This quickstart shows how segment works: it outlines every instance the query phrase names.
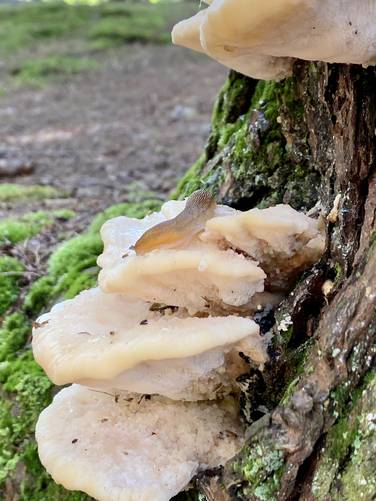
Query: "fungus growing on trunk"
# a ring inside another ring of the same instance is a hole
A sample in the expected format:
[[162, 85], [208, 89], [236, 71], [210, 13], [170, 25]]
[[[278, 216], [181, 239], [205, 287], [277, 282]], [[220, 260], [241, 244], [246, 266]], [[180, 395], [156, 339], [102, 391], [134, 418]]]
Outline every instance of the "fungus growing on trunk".
[[120, 395], [115, 399], [111, 395], [94, 391], [78, 385], [73, 385], [56, 395], [52, 404], [41, 413], [36, 428], [39, 455], [42, 463], [56, 481], [71, 490], [81, 490], [102, 501], [124, 500], [131, 501], [166, 501], [185, 488], [193, 476], [201, 470], [222, 465], [237, 453], [242, 443], [242, 430], [235, 408], [228, 404], [176, 402], [155, 397], [148, 399], [129, 399]]
[[279, 205], [264, 209], [252, 209], [248, 211], [234, 211], [232, 214], [213, 218], [207, 221], [205, 231], [201, 236], [202, 241], [215, 242], [220, 246], [224, 246], [243, 251], [252, 259], [256, 260], [267, 275], [268, 287], [274, 290], [287, 290], [297, 275], [320, 258], [325, 248], [325, 234], [323, 220], [311, 218], [293, 209], [288, 205]]
[[140, 220], [122, 217], [109, 220], [101, 230], [105, 250], [98, 260], [100, 266], [99, 287], [84, 291], [74, 299], [61, 302], [34, 323], [32, 346], [35, 358], [55, 384], [77, 383], [60, 392], [39, 418], [36, 434], [41, 460], [54, 479], [69, 489], [80, 489], [102, 501], [117, 499], [155, 501], [166, 501], [186, 487], [193, 476], [203, 469], [219, 466], [235, 455], [243, 443], [243, 431], [234, 408], [238, 379], [249, 371], [250, 363], [262, 370], [267, 358], [268, 334], [262, 337], [257, 324], [250, 318], [255, 310], [275, 306], [296, 275], [320, 257], [326, 241], [320, 223], [284, 205], [262, 210], [254, 209], [244, 213], [215, 203], [209, 194], [200, 190], [183, 202], [167, 202], [160, 211]]
[[[105, 292], [120, 293], [150, 301], [188, 308], [189, 312], [207, 311], [207, 304], [219, 305], [226, 309], [246, 305], [256, 293], [264, 291], [265, 272], [255, 262], [230, 249], [222, 250], [216, 244], [202, 242], [199, 238], [199, 233], [192, 233], [191, 228], [187, 228], [188, 241], [183, 238], [185, 222], [177, 229], [174, 223], [171, 228], [167, 223], [175, 219], [179, 214], [184, 212], [185, 204], [180, 202], [163, 207], [160, 213], [156, 213], [141, 220], [125, 217], [115, 218], [105, 223], [100, 232], [104, 243], [104, 250], [97, 263], [102, 269], [99, 275], [99, 285]], [[151, 241], [154, 234], [158, 243], [163, 240], [162, 245], [158, 245], [145, 255], [137, 255], [133, 249], [135, 245], [143, 236], [148, 233], [148, 245], [153, 246]], [[212, 215], [229, 214], [229, 210], [220, 208], [212, 210]], [[202, 221], [202, 215], [197, 211], [196, 217], [203, 232], [206, 220]], [[149, 233], [156, 224], [159, 232]], [[166, 242], [173, 246], [173, 248], [166, 248]], [[162, 238], [160, 227], [166, 236]], [[180, 238], [175, 238], [178, 232]]]
[[175, 399], [188, 400], [211, 399], [234, 391], [236, 377], [247, 372], [247, 366], [238, 354], [242, 352], [260, 366], [266, 361], [266, 340], [259, 335], [259, 327], [250, 319], [233, 316], [224, 317], [190, 318], [185, 311], [167, 311], [150, 310], [150, 305], [144, 301], [113, 294], [105, 294], [99, 289], [92, 289], [83, 292], [73, 299], [58, 304], [48, 313], [39, 318], [33, 332], [32, 346], [35, 358], [55, 384], [81, 383], [91, 387], [98, 387], [131, 392], [163, 395]]
[[[265, 209], [253, 209], [244, 213], [218, 204], [214, 212], [214, 217], [208, 218], [202, 226], [202, 231], [192, 235], [188, 228], [189, 241], [184, 241], [182, 235], [173, 241], [174, 248], [164, 248], [170, 231], [169, 221], [175, 221], [178, 214], [184, 213], [184, 202], [169, 202], [162, 207], [161, 212], [141, 220], [123, 217], [115, 218], [105, 223], [101, 231], [104, 244], [103, 254], [97, 260], [102, 269], [99, 276], [99, 284], [106, 292], [121, 293], [153, 301], [159, 301], [187, 308], [190, 313], [224, 310], [237, 312], [241, 310], [254, 311], [258, 305], [273, 306], [273, 298], [264, 294], [265, 280], [269, 291], [285, 291], [300, 272], [318, 260], [324, 250], [325, 238], [320, 220], [313, 219], [285, 205], [279, 205]], [[151, 247], [155, 221], [157, 246], [143, 256], [136, 255], [132, 248], [146, 232]], [[167, 234], [159, 247], [158, 242], [162, 240], [160, 233], [161, 228]], [[161, 225], [161, 217], [165, 218]]]
[[227, 66], [253, 78], [266, 79], [277, 79], [290, 75], [294, 58], [314, 61], [317, 60], [334, 63], [347, 63], [368, 65], [376, 63], [376, 32], [375, 28], [376, 4], [373, 0], [271, 0], [267, 2], [260, 0], [213, 0], [209, 6], [191, 18], [178, 23], [173, 29], [172, 36], [173, 42], [205, 53]]

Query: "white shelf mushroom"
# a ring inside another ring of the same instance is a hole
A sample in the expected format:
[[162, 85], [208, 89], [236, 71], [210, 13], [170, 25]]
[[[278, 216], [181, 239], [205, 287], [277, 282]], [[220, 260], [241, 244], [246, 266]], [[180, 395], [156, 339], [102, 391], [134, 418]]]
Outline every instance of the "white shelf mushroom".
[[[101, 501], [165, 501], [184, 489], [195, 474], [203, 469], [220, 465], [235, 455], [243, 443], [242, 432], [230, 393], [235, 391], [235, 379], [249, 369], [239, 352], [262, 368], [267, 358], [266, 351], [269, 338], [260, 336], [258, 326], [248, 317], [228, 314], [231, 309], [238, 313], [246, 306], [248, 315], [257, 304], [272, 305], [280, 296], [273, 289], [285, 291], [289, 280], [320, 257], [324, 249], [324, 233], [319, 222], [282, 205], [263, 210], [254, 209], [244, 213], [216, 204], [208, 193], [199, 190], [184, 202], [167, 202], [160, 211], [140, 220], [122, 217], [109, 220], [102, 228], [104, 251], [97, 261], [101, 268], [99, 285], [55, 306], [34, 323], [32, 345], [35, 358], [55, 384], [79, 383], [61, 391], [50, 406], [41, 413], [36, 430], [39, 454], [42, 462], [55, 480], [69, 489], [80, 489]], [[264, 280], [269, 290], [264, 292]]]
[[205, 242], [215, 242], [222, 247], [226, 246], [243, 251], [252, 259], [256, 260], [267, 275], [267, 286], [273, 290], [279, 289], [286, 290], [297, 275], [320, 258], [325, 248], [325, 230], [321, 219], [313, 219], [287, 205], [280, 204], [276, 206], [263, 209], [252, 209], [248, 211], [235, 211], [230, 214], [209, 219], [206, 224], [205, 230], [199, 237]]
[[32, 344], [34, 357], [55, 384], [80, 383], [86, 386], [140, 393], [163, 395], [172, 399], [193, 400], [217, 398], [234, 390], [236, 377], [247, 372], [248, 367], [238, 354], [242, 352], [261, 366], [266, 360], [266, 339], [259, 336], [259, 327], [250, 319], [232, 316], [224, 317], [190, 318], [178, 311], [168, 314], [150, 310], [150, 304], [140, 300], [127, 298], [114, 294], [105, 294], [99, 289], [92, 289], [83, 292], [75, 298], [54, 306], [50, 313], [42, 315], [35, 324]]
[[77, 385], [61, 390], [55, 397], [52, 404], [41, 413], [36, 428], [36, 438], [41, 462], [56, 482], [71, 490], [81, 490], [101, 501], [166, 501], [185, 488], [193, 476], [201, 470], [222, 465], [239, 451], [242, 440], [242, 430], [235, 413], [230, 411], [229, 406], [212, 403], [191, 403], [175, 402], [159, 398], [145, 399], [115, 398]]
[[333, 63], [376, 64], [376, 2], [372, 0], [268, 0], [213, 0], [209, 6], [191, 18], [177, 24], [172, 31], [172, 39], [174, 43], [204, 52], [225, 65], [251, 77], [262, 79], [277, 79], [290, 75], [294, 58], [314, 61], [319, 60]]
[[[141, 220], [124, 217], [115, 218], [105, 223], [100, 232], [105, 246], [102, 254], [98, 259], [98, 264], [102, 269], [99, 275], [99, 285], [105, 292], [125, 294], [149, 301], [184, 307], [191, 313], [207, 310], [208, 305], [217, 305], [226, 309], [248, 305], [255, 294], [264, 291], [265, 272], [255, 262], [232, 250], [222, 250], [212, 243], [204, 243], [198, 238], [199, 232], [203, 230], [206, 221], [198, 207], [188, 222], [185, 216], [176, 224], [172, 222], [185, 212], [186, 202], [167, 203], [161, 211]], [[234, 210], [216, 205], [207, 217], [215, 215], [232, 214]], [[145, 239], [149, 251], [138, 256], [133, 249], [141, 239]], [[155, 248], [151, 248], [152, 240], [156, 241]]]

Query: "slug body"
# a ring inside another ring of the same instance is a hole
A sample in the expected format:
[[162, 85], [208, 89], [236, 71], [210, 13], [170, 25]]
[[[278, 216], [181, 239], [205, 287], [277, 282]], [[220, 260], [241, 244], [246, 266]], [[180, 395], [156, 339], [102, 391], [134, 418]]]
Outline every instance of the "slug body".
[[204, 229], [205, 224], [208, 219], [213, 216], [216, 205], [214, 198], [205, 190], [198, 190], [191, 195], [187, 200], [184, 210], [175, 217], [171, 219], [158, 224], [146, 231], [137, 241], [134, 246], [135, 251], [137, 255], [142, 255], [161, 247], [175, 247], [185, 242]]

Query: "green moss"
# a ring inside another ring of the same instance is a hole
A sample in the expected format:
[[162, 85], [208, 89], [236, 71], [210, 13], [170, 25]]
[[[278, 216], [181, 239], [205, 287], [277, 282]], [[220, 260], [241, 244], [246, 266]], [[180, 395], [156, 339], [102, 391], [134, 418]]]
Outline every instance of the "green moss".
[[[0, 425], [2, 446], [0, 450], [0, 485], [7, 478], [9, 482], [16, 473], [16, 469], [21, 470], [24, 457], [29, 455], [30, 448], [34, 443], [33, 431], [38, 414], [50, 403], [52, 384], [34, 361], [30, 350], [25, 350], [17, 358], [9, 354], [7, 361], [2, 363], [0, 367], [0, 379], [3, 383], [4, 398], [0, 401]], [[38, 460], [34, 458], [34, 464], [39, 464]]]
[[46, 308], [49, 304], [54, 294], [55, 285], [55, 281], [54, 277], [49, 275], [42, 277], [33, 283], [31, 287], [27, 293], [24, 300], [24, 308], [26, 312], [30, 315], [36, 316]]
[[370, 242], [371, 246], [375, 246], [376, 244], [376, 231], [373, 231], [370, 238]]
[[9, 354], [13, 355], [22, 348], [25, 343], [30, 332], [30, 323], [24, 314], [17, 312], [6, 317], [0, 330], [0, 362], [6, 360]]
[[62, 208], [63, 209], [58, 209], [53, 211], [52, 214], [56, 219], [67, 220], [74, 218], [76, 216], [76, 212], [75, 211], [70, 209]]
[[6, 243], [16, 244], [36, 235], [45, 228], [53, 224], [56, 218], [61, 219], [68, 219], [74, 215], [74, 211], [64, 210], [58, 210], [50, 213], [42, 211], [35, 212], [27, 214], [18, 218], [11, 218], [3, 219], [0, 223], [0, 245]]
[[29, 214], [17, 219], [11, 218], [5, 219], [0, 222], [0, 244], [9, 242], [15, 244], [33, 236], [40, 232], [44, 227], [52, 223], [53, 221], [47, 213], [43, 212], [38, 212]]
[[0, 318], [8, 310], [17, 299], [19, 294], [20, 288], [19, 282], [24, 268], [23, 264], [13, 257], [3, 256], [0, 259]]
[[4, 183], [0, 185], [0, 202], [11, 202], [29, 200], [41, 200], [59, 197], [61, 194], [55, 189], [51, 187], [34, 185], [35, 186], [26, 186], [17, 184], [9, 183]]
[[334, 267], [335, 273], [335, 281], [337, 282], [341, 280], [343, 276], [343, 270], [340, 264], [339, 263], [335, 263]]
[[188, 196], [195, 191], [202, 188], [204, 184], [201, 179], [200, 174], [205, 164], [206, 160], [206, 155], [202, 154], [196, 162], [192, 166], [184, 176], [179, 182], [175, 191], [173, 192], [172, 197], [174, 199], [184, 198]]
[[[175, 197], [183, 198], [199, 187], [204, 187], [209, 189], [227, 203], [245, 210], [254, 206], [263, 207], [281, 202], [290, 203], [294, 208], [312, 207], [316, 201], [319, 176], [310, 166], [307, 160], [308, 150], [306, 143], [307, 133], [303, 118], [303, 105], [297, 97], [297, 85], [294, 79], [287, 79], [282, 82], [258, 82], [236, 74], [231, 73], [216, 102], [212, 120], [212, 130], [205, 153], [191, 169], [178, 187]], [[291, 135], [300, 139], [290, 144]], [[300, 123], [298, 131], [293, 123]]]
[[65, 56], [58, 56], [54, 55], [48, 57], [33, 59], [31, 58], [23, 62], [12, 70], [12, 74], [16, 77], [18, 82], [38, 86], [58, 77], [66, 76], [70, 76], [81, 72], [95, 69], [98, 65], [97, 61], [88, 58]]

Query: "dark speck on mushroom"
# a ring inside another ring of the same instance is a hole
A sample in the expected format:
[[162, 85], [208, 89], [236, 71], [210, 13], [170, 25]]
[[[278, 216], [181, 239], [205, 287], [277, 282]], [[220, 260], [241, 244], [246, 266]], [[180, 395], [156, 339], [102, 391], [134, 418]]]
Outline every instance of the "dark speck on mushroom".
[[40, 328], [48, 324], [49, 322], [49, 320], [46, 320], [42, 322], [34, 321], [32, 325], [33, 328], [36, 329]]
[[78, 439], [76, 438], [72, 440], [72, 444], [74, 444], [78, 442]]

